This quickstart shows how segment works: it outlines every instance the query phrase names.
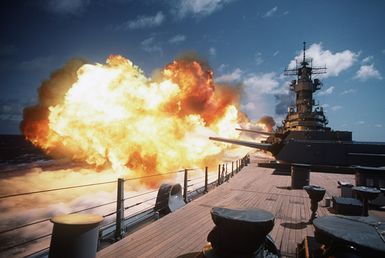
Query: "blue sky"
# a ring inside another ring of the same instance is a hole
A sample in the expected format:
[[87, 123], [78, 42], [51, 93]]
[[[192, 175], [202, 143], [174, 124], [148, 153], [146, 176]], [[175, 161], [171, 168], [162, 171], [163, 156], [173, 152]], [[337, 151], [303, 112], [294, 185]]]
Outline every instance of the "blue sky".
[[62, 66], [72, 57], [81, 57], [92, 63], [104, 63], [109, 54], [120, 54], [130, 59], [150, 76], [153, 70], [164, 66], [183, 53], [195, 51], [213, 67], [216, 82], [229, 83], [242, 87], [242, 110], [255, 120], [264, 115], [271, 115], [279, 122], [283, 118], [288, 82], [294, 78], [282, 77], [283, 70], [300, 54], [303, 40], [308, 42], [308, 56], [313, 57], [314, 65], [327, 66], [328, 73], [320, 77], [324, 84], [323, 89], [315, 96], [325, 108], [329, 124], [334, 130], [351, 130], [355, 140], [385, 141], [385, 32], [385, 1], [380, 0], [364, 1], [353, 0], [329, 1], [300, 0], [296, 1], [210, 0], [140, 0], [38, 0], [34, 1], [1, 1], [0, 6], [0, 79], [0, 133], [19, 133], [18, 127], [24, 106], [33, 104], [37, 97], [37, 90], [43, 80], [48, 78], [52, 71]]

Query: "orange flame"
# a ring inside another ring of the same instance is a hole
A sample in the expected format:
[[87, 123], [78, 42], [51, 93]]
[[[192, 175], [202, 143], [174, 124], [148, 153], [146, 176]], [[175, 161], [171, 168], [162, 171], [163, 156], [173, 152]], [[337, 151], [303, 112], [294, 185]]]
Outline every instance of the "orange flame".
[[24, 113], [24, 120], [21, 126], [27, 138], [50, 154], [68, 157], [75, 160], [81, 160], [98, 167], [110, 167], [124, 175], [139, 175], [170, 172], [183, 167], [202, 167], [210, 161], [218, 162], [217, 158], [222, 154], [226, 146], [208, 140], [208, 135], [218, 135], [224, 137], [236, 137], [238, 133], [234, 129], [242, 116], [237, 109], [240, 96], [236, 90], [214, 84], [212, 70], [205, 68], [197, 61], [177, 60], [166, 66], [155, 81], [146, 77], [141, 70], [129, 60], [121, 56], [113, 55], [108, 58], [106, 64], [85, 64], [76, 70], [77, 78], [64, 88], [61, 100], [44, 106], [44, 96], [40, 96], [40, 103], [31, 109], [40, 113], [39, 117], [28, 119], [28, 107]]

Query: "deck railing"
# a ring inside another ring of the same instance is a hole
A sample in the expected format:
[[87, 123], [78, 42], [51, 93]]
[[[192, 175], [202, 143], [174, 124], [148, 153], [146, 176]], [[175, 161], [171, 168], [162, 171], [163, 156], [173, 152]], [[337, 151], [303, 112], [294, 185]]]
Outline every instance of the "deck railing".
[[[162, 177], [174, 174], [179, 174], [183, 173], [183, 197], [186, 203], [199, 196], [206, 193], [211, 189], [220, 185], [228, 181], [246, 165], [250, 162], [249, 154], [238, 160], [218, 165], [218, 171], [217, 176], [214, 172], [210, 177], [207, 165], [204, 169], [204, 175], [191, 178], [189, 176], [190, 172], [200, 170], [197, 168], [188, 168], [177, 171], [159, 174], [155, 174], [131, 178], [119, 178], [118, 180], [56, 188], [27, 192], [17, 193], [0, 196], [0, 201], [6, 199], [24, 196], [54, 192], [110, 184], [117, 184], [117, 196], [116, 200], [74, 211], [68, 214], [81, 213], [87, 211], [96, 209], [110, 205], [116, 204], [116, 209], [112, 212], [102, 215], [105, 219], [114, 215], [116, 220], [108, 221], [100, 227], [99, 237], [104, 238], [113, 236], [114, 240], [118, 240], [124, 237], [126, 229], [137, 222], [147, 218], [156, 218], [157, 214], [154, 210], [157, 189], [144, 192], [126, 197], [124, 195], [124, 183], [130, 181], [147, 179], [155, 177]], [[49, 233], [30, 239], [21, 239], [24, 240], [12, 244], [8, 244], [3, 241], [0, 250], [0, 258], [4, 255], [12, 255], [11, 250], [18, 248], [24, 248], [30, 245], [46, 239], [53, 234]], [[42, 218], [31, 222], [4, 229], [0, 231], [0, 239], [7, 239], [4, 235], [13, 233], [19, 230], [39, 224], [47, 222], [52, 218]], [[143, 204], [147, 204], [153, 200], [154, 205], [142, 209], [125, 217], [125, 211]], [[49, 249], [48, 246], [44, 248], [28, 254], [23, 254], [23, 256], [34, 257], [39, 257]], [[147, 196], [145, 195], [149, 195], [149, 197], [126, 206], [124, 202], [135, 198]]]

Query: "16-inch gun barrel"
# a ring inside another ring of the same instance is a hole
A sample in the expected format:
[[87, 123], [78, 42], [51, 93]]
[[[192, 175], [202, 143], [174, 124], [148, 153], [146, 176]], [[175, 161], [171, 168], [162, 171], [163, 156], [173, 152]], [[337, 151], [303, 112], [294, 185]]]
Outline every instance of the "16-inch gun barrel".
[[259, 143], [246, 141], [230, 139], [223, 138], [217, 137], [209, 137], [210, 140], [218, 141], [223, 142], [239, 145], [245, 146], [253, 148], [257, 148], [262, 150], [271, 151], [272, 144], [264, 143]]

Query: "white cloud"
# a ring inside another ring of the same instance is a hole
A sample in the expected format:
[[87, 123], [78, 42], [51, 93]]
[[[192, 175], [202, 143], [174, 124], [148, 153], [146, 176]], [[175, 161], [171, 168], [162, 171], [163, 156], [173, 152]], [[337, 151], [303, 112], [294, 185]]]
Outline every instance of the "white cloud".
[[[326, 66], [327, 70], [327, 73], [321, 77], [337, 76], [343, 71], [349, 68], [357, 61], [358, 53], [353, 52], [349, 50], [345, 50], [341, 52], [332, 53], [330, 50], [324, 50], [321, 43], [317, 44], [315, 43], [310, 46], [306, 51], [306, 57], [309, 57], [313, 59], [313, 66], [318, 67], [322, 67]], [[289, 69], [292, 69], [296, 67], [296, 60], [302, 60], [303, 52], [302, 50], [301, 53], [294, 58], [289, 64]]]
[[171, 1], [172, 6], [173, 6], [175, 11], [180, 18], [183, 18], [189, 15], [198, 16], [206, 16], [220, 9], [227, 4], [233, 0], [180, 0], [178, 1]]
[[[223, 83], [231, 83], [240, 85], [242, 89], [243, 94], [241, 106], [241, 110], [245, 111], [250, 117], [255, 118], [261, 115], [261, 106], [266, 105], [265, 100], [275, 98], [276, 105], [275, 110], [276, 114], [286, 114], [287, 107], [293, 104], [294, 96], [288, 91], [287, 82], [282, 80], [279, 75], [273, 72], [267, 73], [246, 73], [237, 67], [236, 69], [229, 73], [223, 74], [216, 79], [216, 82]], [[257, 104], [258, 108], [255, 108]]]
[[133, 20], [127, 21], [115, 27], [116, 30], [129, 30], [149, 28], [156, 27], [161, 25], [165, 19], [165, 18], [164, 14], [160, 11], [153, 16], [138, 16], [137, 19]]
[[239, 68], [237, 68], [230, 73], [224, 74], [220, 76], [216, 79], [216, 82], [223, 83], [242, 83], [244, 86], [244, 91], [248, 97], [259, 96], [263, 94], [269, 94], [284, 93], [283, 89], [280, 85], [279, 79], [276, 73], [272, 72], [268, 73], [252, 74], [254, 73], [246, 74]]
[[365, 81], [371, 78], [381, 80], [382, 78], [382, 77], [379, 71], [375, 69], [373, 64], [369, 65], [362, 65], [358, 71], [357, 71], [355, 76], [353, 77], [356, 79], [358, 79], [362, 81]]
[[336, 111], [342, 109], [342, 106], [336, 105], [337, 106], [333, 106], [330, 108], [332, 111]]
[[380, 128], [384, 127], [383, 126], [382, 124], [375, 124], [375, 127]]
[[224, 74], [218, 77], [215, 81], [219, 83], [238, 83], [242, 80], [241, 79], [243, 73], [241, 69], [237, 68], [232, 72], [227, 74]]
[[369, 56], [365, 58], [362, 60], [362, 62], [363, 64], [371, 62], [373, 60], [373, 56]]
[[385, 49], [384, 50], [383, 48], [382, 53], [385, 54]]
[[182, 42], [186, 40], [186, 36], [184, 35], [178, 34], [168, 40], [169, 43], [173, 44], [177, 44]]
[[278, 9], [278, 7], [276, 6], [266, 12], [262, 17], [264, 17], [264, 18], [273, 16]]
[[344, 90], [344, 91], [340, 93], [340, 95], [344, 95], [351, 94], [357, 92], [357, 90], [355, 89], [346, 89], [348, 90]]
[[336, 87], [332, 86], [328, 88], [323, 91], [321, 91], [317, 94], [321, 96], [325, 95], [329, 95], [332, 94], [335, 88]]
[[362, 125], [365, 124], [365, 121], [359, 120], [361, 121], [357, 121], [356, 124]]
[[276, 50], [273, 54], [273, 56], [277, 56], [279, 53], [278, 49], [277, 52]]
[[256, 110], [256, 106], [253, 102], [249, 102], [245, 104], [243, 104], [241, 105], [241, 109], [247, 112], [254, 112]]
[[146, 39], [141, 42], [141, 46], [143, 50], [149, 53], [156, 53], [163, 54], [163, 51], [161, 47], [158, 43], [155, 42], [155, 38], [153, 37], [151, 37]]
[[209, 50], [209, 54], [212, 56], [216, 56], [216, 49], [214, 47], [210, 47]]
[[221, 72], [222, 72], [228, 67], [230, 66], [227, 64], [222, 64], [218, 67], [218, 71]]
[[255, 59], [256, 65], [258, 65], [262, 64], [264, 60], [262, 58], [262, 54], [259, 52], [258, 51], [255, 55]]
[[284, 10], [283, 15], [285, 15], [289, 14], [289, 11], [285, 11]]
[[250, 95], [270, 94], [274, 94], [278, 88], [279, 84], [279, 83], [276, 78], [276, 74], [273, 72], [269, 73], [261, 74], [254, 74], [248, 75], [246, 79], [243, 82], [246, 88], [245, 90], [246, 92], [252, 94]]
[[89, 5], [91, 1], [89, 0], [64, 0], [66, 1], [60, 0], [46, 0], [43, 7], [47, 9], [51, 12], [60, 14], [64, 15], [69, 14], [73, 15], [77, 15], [83, 12], [85, 8]]
[[321, 105], [324, 109], [331, 107], [330, 106], [330, 105], [326, 103]]

